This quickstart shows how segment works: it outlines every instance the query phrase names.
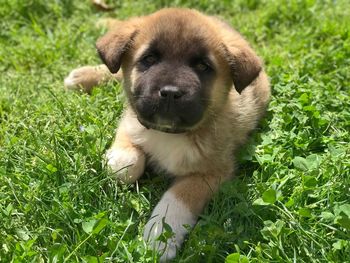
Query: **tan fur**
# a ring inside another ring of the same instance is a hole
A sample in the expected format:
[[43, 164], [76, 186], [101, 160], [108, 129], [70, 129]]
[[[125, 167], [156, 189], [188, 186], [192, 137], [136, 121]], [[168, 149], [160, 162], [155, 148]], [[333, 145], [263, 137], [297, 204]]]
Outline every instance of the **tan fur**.
[[72, 90], [82, 90], [83, 92], [90, 93], [93, 87], [106, 83], [111, 80], [115, 80], [120, 81], [122, 80], [122, 75], [121, 71], [115, 74], [112, 74], [105, 65], [99, 65], [97, 66], [84, 66], [73, 70], [67, 77], [64, 82], [66, 88]]
[[[176, 41], [177, 35], [181, 34], [185, 39], [197, 34], [204, 36], [216, 65], [219, 70], [211, 90], [209, 105], [202, 120], [188, 132], [179, 134], [172, 134], [146, 128], [140, 124], [135, 114], [133, 105], [128, 104], [116, 135], [116, 139], [111, 148], [125, 150], [134, 147], [139, 151], [143, 151], [148, 157], [148, 162], [153, 164], [156, 168], [167, 171], [175, 177], [174, 183], [169, 190], [179, 200], [187, 206], [196, 218], [212, 196], [218, 189], [220, 184], [232, 177], [235, 167], [234, 155], [237, 151], [246, 141], [250, 132], [254, 129], [264, 113], [270, 97], [270, 89], [268, 79], [262, 67], [261, 61], [240, 34], [223, 22], [213, 17], [209, 17], [193, 10], [172, 8], [162, 10], [151, 15], [122, 22], [114, 21], [107, 21], [113, 28], [97, 42], [97, 47], [104, 61], [112, 73], [116, 73], [122, 66], [125, 93], [128, 97], [132, 96], [134, 83], [138, 73], [134, 69], [134, 64], [141, 48], [145, 48], [160, 28], [168, 27], [168, 34], [163, 37], [180, 45]], [[175, 16], [182, 22], [181, 27], [170, 18]], [[96, 76], [97, 83], [103, 78]], [[169, 52], [175, 52], [174, 49], [169, 48]]]

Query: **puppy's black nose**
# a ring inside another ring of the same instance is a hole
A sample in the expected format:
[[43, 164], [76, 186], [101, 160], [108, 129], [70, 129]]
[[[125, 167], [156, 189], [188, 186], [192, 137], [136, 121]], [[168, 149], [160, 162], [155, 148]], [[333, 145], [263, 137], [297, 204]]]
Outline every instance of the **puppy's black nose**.
[[182, 97], [184, 93], [177, 87], [175, 86], [163, 86], [159, 91], [159, 93], [160, 97], [169, 100], [176, 100]]

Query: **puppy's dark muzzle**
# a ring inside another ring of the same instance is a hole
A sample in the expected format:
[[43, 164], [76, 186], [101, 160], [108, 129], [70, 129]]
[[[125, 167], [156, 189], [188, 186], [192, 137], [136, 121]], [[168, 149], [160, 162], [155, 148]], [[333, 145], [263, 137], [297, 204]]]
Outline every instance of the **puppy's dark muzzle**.
[[203, 115], [204, 108], [198, 95], [196, 94], [190, 94], [184, 90], [174, 86], [165, 86], [161, 88], [152, 97], [142, 97], [137, 100], [135, 106], [136, 106], [136, 110], [139, 120], [145, 127], [160, 130], [165, 132], [174, 133], [186, 132], [188, 130], [200, 121]]
[[185, 92], [180, 90], [180, 88], [173, 86], [166, 86], [162, 88], [161, 88], [159, 92], [159, 95], [161, 99], [164, 99], [170, 102], [180, 99], [185, 93]]
[[159, 90], [159, 110], [158, 114], [160, 114], [160, 117], [163, 117], [171, 119], [176, 119], [176, 117], [179, 113], [177, 108], [181, 108], [181, 103], [182, 103], [181, 99], [185, 94], [185, 92], [180, 90], [180, 88], [173, 86], [165, 86]]

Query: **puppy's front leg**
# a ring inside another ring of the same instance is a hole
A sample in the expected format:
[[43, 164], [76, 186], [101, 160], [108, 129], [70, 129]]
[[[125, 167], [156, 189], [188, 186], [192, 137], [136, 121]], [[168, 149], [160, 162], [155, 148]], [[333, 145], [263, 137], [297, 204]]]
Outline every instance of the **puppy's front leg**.
[[[144, 237], [145, 240], [150, 242], [154, 249], [158, 250], [162, 254], [161, 258], [161, 262], [165, 262], [175, 257], [176, 255], [176, 250], [181, 246], [188, 231], [188, 227], [193, 227], [197, 220], [198, 216], [212, 196], [217, 190], [220, 182], [220, 178], [207, 175], [201, 175], [197, 174], [184, 177], [177, 178], [174, 184], [163, 196], [155, 208], [150, 219], [145, 226]], [[164, 226], [163, 222], [170, 226], [173, 233], [173, 236], [166, 241], [166, 243], [159, 240], [159, 236], [163, 233], [166, 227]]]
[[132, 143], [128, 135], [125, 131], [123, 125], [123, 118], [117, 131], [115, 140], [111, 148], [106, 152], [107, 163], [111, 170], [116, 173], [118, 179], [126, 183], [132, 183], [136, 181], [143, 173], [145, 168], [145, 155], [143, 151]]

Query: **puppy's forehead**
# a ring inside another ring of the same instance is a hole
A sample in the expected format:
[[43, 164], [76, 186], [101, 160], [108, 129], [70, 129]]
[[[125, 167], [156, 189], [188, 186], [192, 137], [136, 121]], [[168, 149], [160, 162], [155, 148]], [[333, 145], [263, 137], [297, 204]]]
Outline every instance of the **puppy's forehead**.
[[149, 48], [154, 49], [167, 54], [169, 56], [185, 56], [186, 54], [194, 56], [199, 56], [208, 55], [209, 51], [213, 52], [217, 41], [215, 37], [215, 32], [208, 27], [206, 21], [201, 17], [196, 16], [195, 14], [184, 12], [168, 14], [167, 13], [152, 17], [150, 17], [141, 32], [143, 41], [143, 44], [147, 44]]

